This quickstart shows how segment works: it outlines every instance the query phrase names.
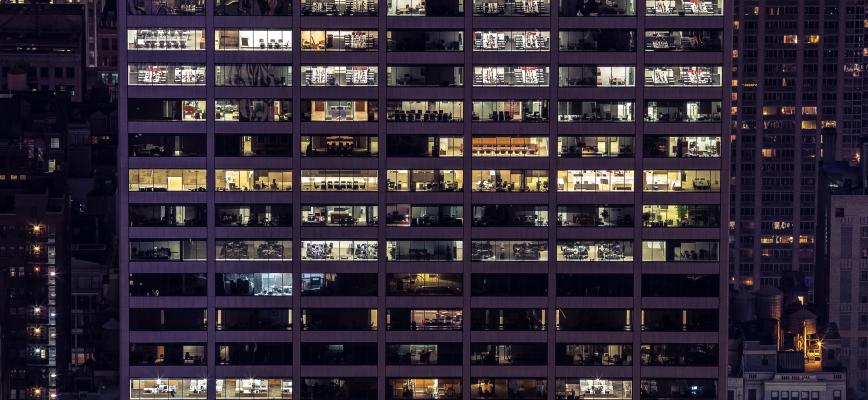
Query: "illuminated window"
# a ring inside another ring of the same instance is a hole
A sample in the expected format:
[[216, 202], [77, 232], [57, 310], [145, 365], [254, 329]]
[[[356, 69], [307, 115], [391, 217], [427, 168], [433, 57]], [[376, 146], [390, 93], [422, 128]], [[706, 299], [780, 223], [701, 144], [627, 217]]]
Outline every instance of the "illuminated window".
[[130, 29], [127, 34], [128, 50], [157, 50], [161, 51], [205, 50], [205, 35], [203, 30], [179, 29], [175, 28], [169, 29], [153, 29], [142, 28], [138, 29]]
[[261, 30], [239, 29], [217, 29], [215, 32], [215, 50], [222, 51], [291, 51], [292, 39], [292, 31], [288, 30]]
[[301, 31], [301, 49], [304, 51], [375, 51], [378, 47], [378, 31]]
[[206, 171], [203, 169], [131, 169], [128, 171], [129, 177], [129, 191], [133, 192], [140, 191], [206, 191]]

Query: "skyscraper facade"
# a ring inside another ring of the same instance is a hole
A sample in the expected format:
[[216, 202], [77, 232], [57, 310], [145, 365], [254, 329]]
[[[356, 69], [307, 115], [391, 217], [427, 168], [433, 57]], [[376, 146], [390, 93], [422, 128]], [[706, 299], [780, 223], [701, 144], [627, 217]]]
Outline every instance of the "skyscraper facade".
[[119, 166], [121, 275], [130, 279], [121, 289], [120, 308], [122, 398], [486, 399], [669, 398], [675, 396], [716, 398], [725, 396], [728, 244], [729, 141], [722, 138], [730, 119], [731, 10], [723, 0], [489, 0], [342, 0], [200, 1], [120, 2]]
[[737, 139], [733, 147], [733, 176], [732, 217], [734, 228], [731, 268], [734, 284], [743, 288], [775, 287], [783, 289], [788, 299], [805, 303], [826, 302], [815, 297], [820, 288], [815, 282], [825, 263], [817, 260], [818, 174], [820, 161], [856, 161], [860, 159], [863, 84], [862, 71], [865, 65], [864, 38], [865, 2], [860, 0], [831, 0], [769, 1], [737, 0], [735, 4], [735, 26], [733, 84], [733, 135]]

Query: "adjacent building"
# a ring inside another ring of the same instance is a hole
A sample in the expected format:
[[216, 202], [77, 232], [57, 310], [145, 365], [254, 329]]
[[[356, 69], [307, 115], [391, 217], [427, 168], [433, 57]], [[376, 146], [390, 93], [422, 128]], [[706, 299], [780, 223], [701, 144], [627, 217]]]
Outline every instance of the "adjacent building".
[[39, 3], [17, 4], [0, 1], [0, 83], [0, 93], [7, 93], [27, 91], [56, 92], [66, 92], [72, 101], [78, 102], [82, 101], [85, 89], [85, 65], [84, 46], [85, 40], [84, 17], [84, 7], [79, 4], [55, 4]]
[[825, 234], [823, 241], [827, 262], [823, 264], [829, 271], [828, 288], [828, 310], [829, 322], [835, 325], [840, 333], [841, 347], [841, 362], [846, 371], [851, 397], [864, 398], [868, 393], [868, 336], [868, 312], [865, 307], [868, 302], [868, 214], [865, 178], [865, 166], [855, 167], [840, 162], [824, 165], [824, 184], [823, 196], [825, 213], [822, 217]]
[[524, 0], [512, 1], [318, 0], [254, 2], [147, 1], [119, 2], [119, 202], [121, 398], [148, 398], [461, 399], [661, 399], [674, 397], [724, 398], [726, 378], [729, 163], [730, 80], [733, 8], [722, 0]]
[[51, 399], [57, 396], [69, 366], [69, 265], [67, 255], [68, 210], [64, 190], [63, 172], [65, 157], [62, 149], [67, 123], [66, 114], [69, 104], [69, 95], [36, 92], [0, 100], [0, 114], [5, 122], [0, 132], [0, 242], [0, 256], [4, 260], [0, 277], [0, 291], [5, 294], [0, 301], [0, 379], [0, 397], [8, 399]]
[[778, 351], [776, 344], [750, 340], [740, 343], [739, 352], [735, 361], [733, 372], [728, 381], [728, 400], [773, 400], [796, 399], [831, 400], [844, 400], [848, 398], [845, 373], [835, 356], [840, 350], [836, 339], [829, 339], [829, 345], [824, 351], [822, 361], [808, 362], [803, 353], [791, 351]]
[[819, 273], [823, 272], [817, 257], [818, 205], [820, 158], [826, 161], [859, 160], [863, 114], [862, 96], [864, 84], [861, 71], [865, 65], [864, 37], [865, 3], [860, 0], [786, 0], [774, 1], [736, 0], [734, 6], [733, 95], [732, 211], [733, 235], [730, 271], [735, 288], [752, 290], [761, 287], [775, 287], [783, 290], [787, 302], [813, 303], [826, 301], [817, 297]]

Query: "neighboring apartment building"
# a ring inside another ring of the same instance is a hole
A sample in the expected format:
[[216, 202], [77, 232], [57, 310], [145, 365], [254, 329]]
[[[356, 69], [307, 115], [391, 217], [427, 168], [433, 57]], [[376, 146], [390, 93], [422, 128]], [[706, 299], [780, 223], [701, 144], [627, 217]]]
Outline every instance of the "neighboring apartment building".
[[731, 216], [734, 223], [732, 256], [730, 266], [734, 287], [750, 289], [767, 286], [783, 289], [787, 302], [797, 301], [800, 295], [805, 304], [824, 300], [815, 298], [817, 274], [816, 247], [818, 207], [818, 177], [820, 156], [826, 161], [858, 159], [862, 121], [862, 70], [865, 64], [864, 37], [865, 3], [861, 0], [736, 0], [735, 5], [733, 104], [737, 114], [733, 116], [733, 190]]
[[85, 82], [84, 41], [84, 7], [77, 4], [50, 5], [44, 4], [17, 4], [0, 1], [0, 73], [0, 93], [23, 91], [49, 91], [68, 92], [73, 102], [82, 102]]
[[3, 260], [0, 276], [0, 290], [3, 294], [0, 304], [0, 380], [0, 399], [51, 399], [57, 396], [69, 362], [69, 352], [67, 344], [69, 319], [69, 267], [66, 250], [68, 219], [67, 203], [63, 191], [64, 147], [68, 96], [48, 93], [25, 93], [11, 98], [0, 99], [0, 117], [4, 122], [0, 135], [0, 256]]
[[729, 131], [731, 10], [723, 0], [523, 0], [515, 1], [315, 0], [263, 2], [143, 1], [119, 2], [120, 72], [119, 105], [120, 273], [130, 284], [120, 286], [121, 399], [247, 397], [323, 399], [614, 399], [723, 398], [726, 384], [729, 142], [720, 136]]

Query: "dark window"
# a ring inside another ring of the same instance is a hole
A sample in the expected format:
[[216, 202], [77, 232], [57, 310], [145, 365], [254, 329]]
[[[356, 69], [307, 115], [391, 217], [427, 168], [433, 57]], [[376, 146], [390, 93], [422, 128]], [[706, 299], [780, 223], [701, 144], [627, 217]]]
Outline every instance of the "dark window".
[[207, 278], [205, 273], [138, 273], [136, 274], [130, 274], [130, 296], [203, 296], [207, 295]]
[[202, 309], [178, 308], [136, 308], [129, 310], [129, 322], [131, 331], [198, 331], [205, 330], [207, 326], [206, 319], [207, 317], [206, 310]]
[[546, 330], [546, 310], [542, 309], [498, 308], [475, 308], [471, 310], [471, 330], [476, 331], [539, 331]]
[[308, 400], [335, 400], [358, 399], [377, 399], [377, 378], [304, 378], [301, 383], [301, 398]]
[[600, 297], [633, 297], [633, 274], [557, 274], [557, 296]]
[[217, 359], [217, 365], [292, 365], [292, 343], [281, 342], [275, 343], [249, 342], [251, 343], [218, 343], [216, 347]]
[[463, 282], [463, 275], [459, 273], [391, 273], [387, 275], [387, 295], [392, 296], [457, 296], [462, 294]]
[[642, 274], [642, 296], [651, 297], [717, 297], [719, 294], [719, 287], [720, 283], [718, 275], [692, 275], [670, 274]]
[[217, 330], [228, 331], [279, 331], [292, 329], [292, 321], [290, 309], [245, 308], [231, 309], [226, 309], [217, 309]]
[[547, 356], [547, 343], [473, 343], [471, 346], [471, 364], [476, 365], [546, 365]]
[[462, 343], [456, 342], [454, 343], [416, 344], [404, 344], [388, 343], [386, 347], [386, 361], [387, 365], [461, 365], [463, 353], [462, 350]]
[[302, 365], [376, 365], [377, 361], [377, 343], [301, 343], [301, 361]]
[[471, 283], [471, 296], [546, 296], [548, 292], [548, 286], [547, 275], [543, 274], [472, 274]]
[[302, 296], [377, 296], [377, 274], [373, 273], [301, 273], [301, 292]]

